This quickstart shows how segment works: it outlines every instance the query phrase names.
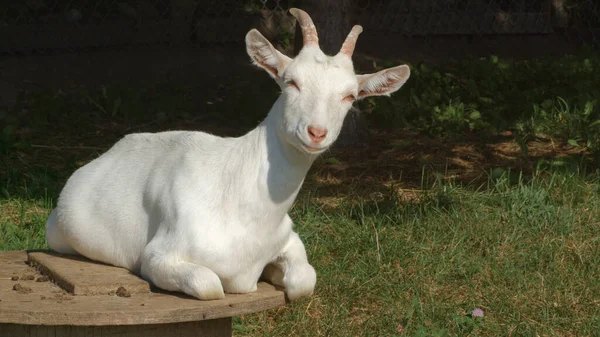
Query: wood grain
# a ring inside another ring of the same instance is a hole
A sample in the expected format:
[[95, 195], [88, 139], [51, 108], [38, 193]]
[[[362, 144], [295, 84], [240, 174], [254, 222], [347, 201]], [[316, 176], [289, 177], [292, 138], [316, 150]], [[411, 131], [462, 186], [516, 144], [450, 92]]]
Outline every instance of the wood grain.
[[[102, 294], [82, 296], [69, 293], [52, 282], [37, 282], [33, 280], [23, 280], [23, 276], [34, 275], [36, 280], [40, 275], [36, 269], [26, 264], [28, 257], [25, 251], [0, 253], [0, 324], [7, 323], [37, 325], [108, 326], [190, 322], [223, 318], [261, 311], [285, 305], [285, 294], [269, 284], [260, 282], [256, 292], [248, 294], [227, 294], [225, 299], [213, 301], [202, 301], [180, 293], [166, 292], [153, 289], [146, 293], [134, 293], [129, 297], [121, 297], [114, 295]], [[24, 288], [30, 288], [31, 292], [19, 292], [12, 289], [17, 282]], [[93, 268], [113, 268], [108, 266], [101, 265]], [[18, 282], [10, 279], [14, 276], [19, 276]]]
[[232, 328], [231, 318], [220, 319], [196, 322], [165, 324], [118, 326], [98, 326], [94, 327], [78, 326], [51, 326], [0, 324], [0, 336], [21, 337], [48, 337], [52, 336], [67, 337], [81, 337], [85, 336], [102, 337], [113, 337], [117, 336], [124, 337], [163, 337], [167, 336], [190, 337], [230, 337], [232, 332]]
[[42, 273], [48, 275], [56, 283], [66, 290], [76, 295], [89, 295], [108, 294], [115, 291], [120, 287], [125, 287], [130, 294], [147, 293], [151, 292], [149, 283], [123, 268], [116, 267], [94, 262], [79, 256], [67, 255], [63, 255], [47, 251], [29, 252], [28, 259], [30, 265], [37, 267]]

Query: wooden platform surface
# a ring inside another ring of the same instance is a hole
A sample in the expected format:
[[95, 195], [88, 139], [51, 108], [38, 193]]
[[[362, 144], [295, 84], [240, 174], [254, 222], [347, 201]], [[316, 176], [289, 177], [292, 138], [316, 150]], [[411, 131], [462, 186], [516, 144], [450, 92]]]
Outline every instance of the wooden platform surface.
[[90, 261], [85, 258], [78, 256], [70, 256], [67, 258], [63, 258], [58, 254], [48, 251], [41, 251], [37, 252], [33, 251], [28, 253], [28, 260], [30, 264], [44, 274], [50, 277], [54, 282], [62, 288], [75, 295], [105, 295], [113, 292], [120, 287], [124, 287], [130, 294], [146, 293], [150, 293], [150, 284], [144, 280], [125, 269], [100, 263]]
[[[60, 325], [87, 326], [156, 324], [200, 321], [234, 316], [261, 311], [285, 305], [284, 292], [266, 283], [259, 283], [257, 292], [248, 294], [227, 294], [225, 299], [214, 301], [202, 301], [180, 293], [162, 291], [148, 287], [147, 283], [123, 269], [99, 264], [80, 258], [59, 255], [48, 252], [31, 252], [30, 258], [27, 251], [0, 252], [0, 323], [11, 323], [37, 325]], [[46, 281], [42, 273], [49, 275], [72, 292], [67, 291], [51, 281]], [[116, 292], [122, 286], [126, 291]], [[28, 260], [34, 262], [29, 265]]]

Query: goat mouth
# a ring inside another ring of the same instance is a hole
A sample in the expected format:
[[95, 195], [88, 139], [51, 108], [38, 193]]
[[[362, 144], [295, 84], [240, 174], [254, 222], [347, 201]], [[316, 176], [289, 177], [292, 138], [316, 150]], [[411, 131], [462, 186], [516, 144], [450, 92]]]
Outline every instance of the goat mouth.
[[325, 151], [328, 147], [324, 146], [317, 147], [307, 144], [307, 142], [302, 139], [298, 133], [296, 136], [297, 140], [296, 144], [295, 144], [297, 148], [303, 150], [308, 153], [313, 154], [319, 154]]
[[301, 142], [303, 148], [308, 152], [316, 154], [324, 151], [327, 148], [319, 148], [308, 145], [307, 145], [303, 142]]

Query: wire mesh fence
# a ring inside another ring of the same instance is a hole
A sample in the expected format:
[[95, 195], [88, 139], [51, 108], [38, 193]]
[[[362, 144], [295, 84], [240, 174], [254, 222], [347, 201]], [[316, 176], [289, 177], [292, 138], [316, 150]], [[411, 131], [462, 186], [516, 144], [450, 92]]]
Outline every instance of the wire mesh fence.
[[359, 0], [357, 4], [359, 8], [361, 24], [375, 30], [398, 33], [408, 36], [459, 35], [507, 35], [564, 34], [569, 38], [580, 38], [582, 42], [597, 45], [600, 40], [600, 1], [591, 0], [431, 0], [379, 1]]
[[397, 32], [411, 36], [436, 35], [491, 34], [540, 34], [552, 32], [550, 1], [540, 0], [528, 0], [522, 1], [518, 0], [506, 1], [474, 0], [469, 1], [447, 0], [445, 1], [398, 1], [388, 2], [380, 1], [376, 4], [367, 0], [363, 12], [365, 22], [377, 29]]
[[[52, 50], [82, 50], [120, 46], [166, 44], [215, 44], [241, 42], [249, 28], [258, 28], [270, 39], [279, 44], [289, 44], [293, 38], [295, 22], [288, 12], [291, 7], [302, 7], [301, 0], [94, 0], [26, 0], [22, 1], [3, 1], [0, 5], [0, 54], [40, 52]], [[373, 33], [388, 33], [411, 37], [445, 35], [563, 34], [575, 42], [598, 46], [600, 39], [600, 1], [593, 0], [354, 0], [354, 20]]]
[[74, 50], [128, 45], [198, 43], [225, 43], [242, 41], [249, 28], [260, 26], [273, 36], [283, 31], [282, 26], [295, 24], [286, 12], [293, 4], [289, 1], [257, 0], [244, 1], [228, 0], [127, 0], [123, 1], [109, 0], [27, 0], [20, 2], [10, 1], [0, 4], [0, 37], [2, 53], [9, 53], [65, 49]]

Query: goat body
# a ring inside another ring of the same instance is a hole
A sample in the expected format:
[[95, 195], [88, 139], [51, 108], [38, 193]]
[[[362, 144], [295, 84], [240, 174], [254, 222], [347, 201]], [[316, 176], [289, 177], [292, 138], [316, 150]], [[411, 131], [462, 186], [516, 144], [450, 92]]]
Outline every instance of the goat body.
[[[355, 75], [350, 57], [358, 34], [354, 28], [339, 55], [328, 57], [315, 47], [316, 31], [304, 31], [305, 47], [294, 60], [282, 55], [254, 29], [246, 37], [248, 52], [255, 64], [265, 69], [284, 89], [265, 119], [257, 128], [239, 138], [223, 138], [200, 132], [175, 131], [127, 135], [101, 156], [79, 169], [69, 178], [47, 222], [47, 242], [53, 250], [67, 254], [80, 254], [91, 259], [126, 268], [163, 289], [182, 292], [203, 300], [223, 298], [225, 293], [245, 293], [254, 291], [260, 277], [285, 288], [287, 297], [292, 300], [312, 295], [316, 281], [316, 273], [308, 261], [303, 243], [294, 231], [288, 212], [314, 159], [335, 141], [345, 116], [354, 99], [374, 95], [385, 95], [397, 90], [408, 78], [408, 68], [404, 66], [387, 69], [371, 75]], [[307, 14], [299, 10], [291, 10], [303, 28], [313, 24]]]

